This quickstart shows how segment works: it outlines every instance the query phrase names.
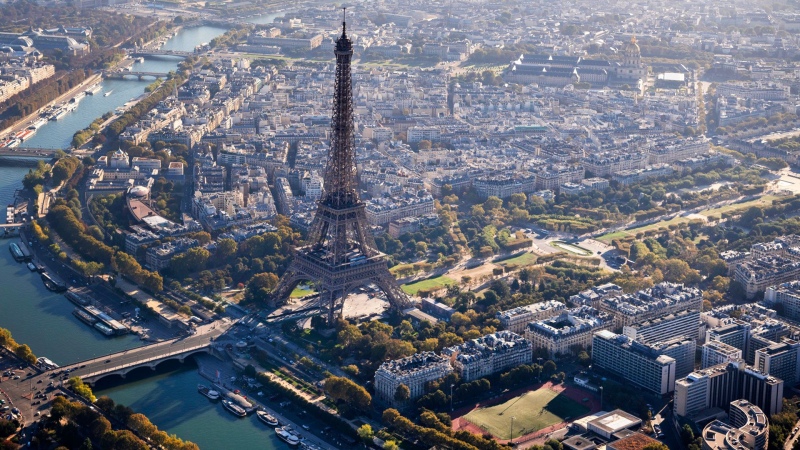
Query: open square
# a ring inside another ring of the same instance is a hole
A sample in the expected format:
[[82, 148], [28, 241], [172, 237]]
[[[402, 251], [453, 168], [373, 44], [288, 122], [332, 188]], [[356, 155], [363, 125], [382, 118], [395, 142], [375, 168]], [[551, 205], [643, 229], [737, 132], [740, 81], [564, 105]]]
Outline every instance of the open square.
[[463, 416], [464, 419], [499, 439], [508, 439], [512, 438], [511, 419], [514, 416], [513, 427], [513, 437], [520, 437], [563, 422], [583, 416], [589, 412], [590, 408], [571, 399], [562, 392], [545, 387], [528, 392], [497, 405], [476, 409]]

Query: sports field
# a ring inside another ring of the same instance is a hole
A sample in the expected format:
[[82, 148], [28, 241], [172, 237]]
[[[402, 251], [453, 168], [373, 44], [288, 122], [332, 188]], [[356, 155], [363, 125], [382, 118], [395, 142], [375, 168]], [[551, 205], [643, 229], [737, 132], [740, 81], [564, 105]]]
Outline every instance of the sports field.
[[463, 418], [499, 439], [511, 439], [511, 418], [514, 417], [513, 424], [513, 436], [518, 437], [535, 432], [544, 428], [582, 416], [589, 412], [590, 408], [571, 399], [562, 393], [552, 389], [543, 387], [535, 391], [531, 391], [500, 404], [472, 411], [467, 414]]

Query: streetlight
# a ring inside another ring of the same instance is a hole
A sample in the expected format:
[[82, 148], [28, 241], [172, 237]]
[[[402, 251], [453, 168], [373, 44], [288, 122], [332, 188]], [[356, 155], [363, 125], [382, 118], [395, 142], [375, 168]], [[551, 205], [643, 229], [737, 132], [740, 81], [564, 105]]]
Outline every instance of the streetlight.
[[598, 388], [600, 389], [601, 397], [601, 402], [600, 407], [602, 410], [603, 406], [603, 387], [601, 386]]
[[450, 407], [451, 413], [453, 410], [453, 392], [454, 384], [451, 384], [450, 387]]
[[515, 416], [512, 416], [511, 419], [511, 430], [510, 428], [511, 436], [510, 443], [513, 448], [513, 425], [515, 418]]

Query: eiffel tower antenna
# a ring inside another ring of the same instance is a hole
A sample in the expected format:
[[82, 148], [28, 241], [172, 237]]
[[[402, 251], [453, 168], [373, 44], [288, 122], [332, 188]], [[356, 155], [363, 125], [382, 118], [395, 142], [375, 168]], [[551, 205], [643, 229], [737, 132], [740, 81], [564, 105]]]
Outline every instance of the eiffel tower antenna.
[[327, 311], [327, 323], [331, 326], [340, 313], [346, 296], [357, 287], [372, 283], [379, 287], [386, 295], [392, 308], [397, 310], [408, 306], [409, 301], [388, 270], [385, 255], [378, 251], [368, 225], [364, 204], [359, 197], [356, 178], [355, 138], [352, 94], [351, 61], [353, 53], [353, 44], [346, 34], [346, 11], [343, 7], [342, 33], [335, 45], [336, 71], [331, 126], [330, 147], [328, 151], [324, 179], [324, 192], [318, 203], [318, 208], [308, 234], [308, 245], [297, 249], [295, 257], [273, 293], [273, 303], [285, 302], [294, 288], [303, 280], [316, 282], [320, 293], [319, 306]]

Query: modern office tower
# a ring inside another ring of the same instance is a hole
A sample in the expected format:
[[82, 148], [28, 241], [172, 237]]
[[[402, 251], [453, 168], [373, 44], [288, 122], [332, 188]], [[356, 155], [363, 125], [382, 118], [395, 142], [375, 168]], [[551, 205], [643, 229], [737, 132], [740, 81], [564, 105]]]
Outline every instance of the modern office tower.
[[765, 292], [764, 300], [774, 305], [783, 305], [783, 314], [787, 317], [796, 320], [800, 319], [800, 281], [791, 281], [782, 284], [768, 287]]
[[710, 341], [702, 346], [702, 364], [701, 366], [703, 369], [736, 360], [742, 359], [742, 350], [722, 342], [714, 341]]
[[696, 343], [694, 339], [684, 336], [680, 336], [664, 341], [649, 343], [642, 343], [647, 347], [651, 349], [654, 353], [667, 356], [673, 358], [676, 363], [675, 374], [676, 378], [684, 377], [691, 373], [694, 369], [694, 365], [696, 349]]
[[744, 399], [731, 401], [729, 408], [729, 420], [730, 424], [717, 420], [710, 423], [704, 428], [702, 434], [704, 450], [764, 450], [768, 447], [769, 429], [769, 424], [767, 416], [760, 408]]
[[630, 340], [627, 336], [619, 335], [607, 330], [603, 330], [595, 333], [592, 342], [592, 358], [596, 367], [618, 375], [633, 383], [659, 395], [663, 395], [673, 391], [675, 383], [676, 363], [674, 358], [659, 353], [652, 348], [644, 344]]
[[709, 376], [703, 373], [693, 372], [683, 378], [676, 380], [675, 384], [674, 405], [674, 410], [677, 415], [682, 416], [689, 416], [708, 408], [708, 392]]
[[755, 362], [754, 366], [758, 371], [781, 379], [791, 386], [797, 382], [800, 374], [800, 343], [789, 339], [785, 339], [780, 343], [775, 343], [769, 346], [755, 351]]
[[724, 325], [707, 330], [705, 342], [718, 341], [729, 345], [738, 349], [742, 350], [743, 354], [747, 351], [750, 335], [751, 326], [747, 323], [737, 320]]
[[732, 401], [742, 398], [754, 404], [770, 415], [780, 412], [782, 408], [784, 384], [783, 380], [767, 374], [762, 373], [746, 365], [742, 359], [738, 361], [722, 364], [704, 369], [698, 370], [675, 382], [675, 394], [674, 403], [675, 413], [682, 416], [690, 416], [708, 408], [726, 408]]
[[697, 339], [700, 320], [700, 310], [687, 309], [623, 327], [623, 334], [635, 340], [645, 343], [668, 340], [677, 337], [688, 337], [692, 339]]

